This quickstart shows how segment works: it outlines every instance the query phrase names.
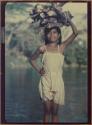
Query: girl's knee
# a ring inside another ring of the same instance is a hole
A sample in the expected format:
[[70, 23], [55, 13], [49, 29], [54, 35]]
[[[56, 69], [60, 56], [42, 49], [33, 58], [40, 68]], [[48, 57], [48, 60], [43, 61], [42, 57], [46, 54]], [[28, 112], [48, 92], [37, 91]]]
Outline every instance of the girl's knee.
[[52, 111], [51, 111], [53, 116], [57, 116], [58, 114], [58, 110], [59, 106], [58, 105], [54, 103], [52, 107]]
[[45, 103], [44, 108], [44, 113], [49, 115], [50, 113], [51, 115], [51, 105], [49, 103]]
[[51, 114], [51, 110], [50, 109], [46, 109], [45, 112], [45, 114], [50, 115]]
[[54, 116], [58, 116], [58, 111], [52, 110], [52, 115]]

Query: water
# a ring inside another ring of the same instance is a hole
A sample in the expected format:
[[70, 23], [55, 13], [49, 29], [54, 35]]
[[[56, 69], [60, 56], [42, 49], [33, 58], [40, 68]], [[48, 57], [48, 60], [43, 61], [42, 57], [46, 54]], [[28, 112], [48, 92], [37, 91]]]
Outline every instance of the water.
[[[23, 123], [35, 122], [41, 122], [43, 117], [43, 107], [40, 98], [38, 90], [39, 76], [36, 72], [35, 70], [27, 69], [14, 69], [10, 70], [6, 70], [6, 76], [5, 81], [6, 79], [5, 86], [5, 118], [7, 122], [14, 122], [18, 123], [19, 122]], [[65, 68], [64, 71], [63, 75], [65, 84], [65, 105], [62, 107], [60, 107], [59, 114], [59, 118], [61, 123], [75, 122], [76, 123], [80, 122], [83, 123], [87, 122], [88, 117], [87, 116], [87, 72], [85, 69], [73, 68]]]

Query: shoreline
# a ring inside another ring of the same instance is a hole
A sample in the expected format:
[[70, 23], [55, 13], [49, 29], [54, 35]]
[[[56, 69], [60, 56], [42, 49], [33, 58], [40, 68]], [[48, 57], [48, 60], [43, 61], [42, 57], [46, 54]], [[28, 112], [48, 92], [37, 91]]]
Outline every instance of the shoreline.
[[[22, 65], [17, 65], [12, 63], [12, 64], [9, 65], [11, 66], [6, 66], [7, 68], [16, 69], [28, 69], [33, 67], [29, 64], [25, 65], [21, 64]], [[76, 64], [72, 64], [70, 65], [64, 64], [64, 66], [62, 67], [67, 68], [87, 68], [87, 65], [82, 65], [80, 66]]]

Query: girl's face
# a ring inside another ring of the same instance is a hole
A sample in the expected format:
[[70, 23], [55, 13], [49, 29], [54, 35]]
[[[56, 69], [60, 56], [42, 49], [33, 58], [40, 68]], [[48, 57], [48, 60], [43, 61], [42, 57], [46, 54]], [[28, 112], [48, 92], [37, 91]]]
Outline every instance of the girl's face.
[[59, 40], [60, 35], [57, 31], [56, 29], [52, 29], [47, 35], [49, 41], [50, 40], [52, 42], [57, 42], [58, 38]]

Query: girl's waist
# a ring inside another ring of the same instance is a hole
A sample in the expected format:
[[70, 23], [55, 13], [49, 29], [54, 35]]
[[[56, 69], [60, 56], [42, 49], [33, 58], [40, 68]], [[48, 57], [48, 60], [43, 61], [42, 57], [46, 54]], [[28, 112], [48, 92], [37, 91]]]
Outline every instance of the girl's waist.
[[48, 70], [50, 71], [46, 70], [45, 69], [45, 74], [55, 74], [55, 75], [60, 73], [60, 74], [64, 71], [60, 70]]
[[46, 67], [43, 66], [43, 67], [45, 71], [45, 72], [50, 73], [50, 72], [53, 73], [62, 72], [63, 69], [60, 67], [48, 67], [50, 68]]

